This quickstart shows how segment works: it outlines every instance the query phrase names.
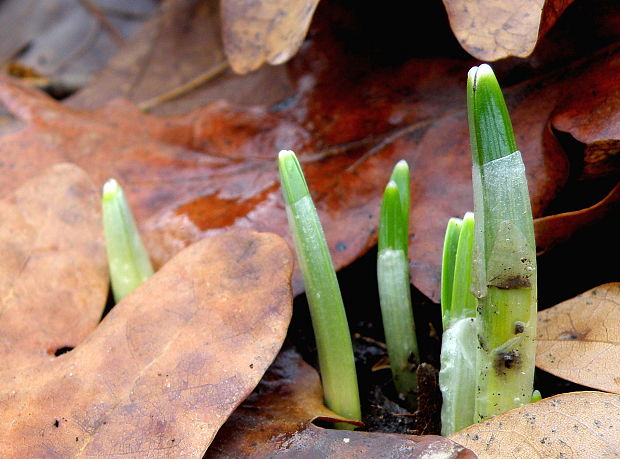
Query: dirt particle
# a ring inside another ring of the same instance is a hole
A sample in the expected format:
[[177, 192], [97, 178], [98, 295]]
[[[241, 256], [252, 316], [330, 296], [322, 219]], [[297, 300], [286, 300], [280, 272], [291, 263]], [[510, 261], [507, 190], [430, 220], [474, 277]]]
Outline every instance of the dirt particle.
[[481, 348], [486, 352], [488, 352], [488, 348], [484, 339], [479, 333], [478, 335], [478, 341]]
[[60, 424], [60, 422], [57, 418], [53, 423], [54, 427], [59, 428]]
[[505, 375], [508, 369], [518, 368], [522, 360], [518, 351], [514, 349], [506, 352], [500, 351], [496, 353], [493, 365], [496, 372], [500, 375]]
[[574, 330], [566, 330], [561, 332], [558, 336], [558, 340], [576, 340], [580, 338], [581, 338], [581, 334], [577, 332]]
[[525, 329], [525, 324], [522, 322], [518, 321], [516, 322], [515, 323], [514, 333], [515, 335], [518, 334], [523, 333]]
[[505, 276], [497, 276], [490, 280], [488, 286], [491, 287], [496, 287], [500, 289], [510, 290], [515, 289], [523, 288], [527, 288], [531, 287], [531, 282], [529, 278], [525, 276], [517, 275], [509, 275]]

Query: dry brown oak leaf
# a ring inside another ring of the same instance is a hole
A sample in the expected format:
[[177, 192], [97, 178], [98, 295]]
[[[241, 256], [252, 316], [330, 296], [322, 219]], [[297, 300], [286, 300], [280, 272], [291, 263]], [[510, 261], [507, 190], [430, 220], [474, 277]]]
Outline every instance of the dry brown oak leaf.
[[206, 454], [204, 459], [285, 457], [300, 458], [357, 458], [400, 457], [450, 459], [475, 457], [471, 452], [449, 440], [438, 436], [422, 436], [342, 431], [320, 428], [312, 423], [317, 420], [330, 421], [343, 419], [324, 407], [319, 375], [294, 350], [286, 350], [280, 354], [252, 395], [238, 408], [221, 428]]
[[0, 356], [3, 372], [53, 359], [59, 350], [77, 345], [95, 328], [101, 317], [108, 293], [108, 274], [101, 222], [99, 191], [85, 172], [72, 164], [57, 164], [26, 183], [0, 201], [0, 315]]
[[247, 397], [275, 357], [285, 336], [291, 313], [290, 277], [292, 269], [292, 256], [285, 242], [274, 234], [235, 229], [203, 240], [185, 249], [113, 309], [90, 336], [73, 350], [52, 361], [1, 376], [0, 406], [3, 416], [0, 425], [0, 449], [6, 458], [45, 457], [78, 457], [101, 456], [130, 458], [159, 457], [201, 457], [219, 428], [241, 401]]
[[220, 5], [224, 48], [229, 62], [233, 70], [238, 73], [243, 74], [256, 70], [265, 62], [275, 65], [284, 63], [295, 54], [303, 42], [319, 0], [286, 0], [249, 2], [242, 0], [221, 0]]
[[516, 1], [488, 0], [461, 1], [457, 0], [443, 0], [449, 17], [451, 28], [462, 47], [470, 54], [478, 59], [485, 61], [493, 61], [512, 56], [519, 57], [527, 57], [532, 53], [539, 39], [547, 32], [573, 0], [520, 0]]
[[451, 439], [471, 449], [480, 459], [515, 458], [533, 458], [608, 459], [620, 457], [620, 395], [597, 392], [574, 392], [554, 396], [513, 410], [489, 420], [469, 427], [450, 436]]
[[610, 392], [620, 393], [620, 283], [611, 283], [599, 286], [571, 299], [538, 313], [538, 328], [536, 365], [540, 368], [564, 379], [586, 386]]
[[[183, 113], [219, 99], [248, 104], [273, 104], [293, 94], [285, 66], [263, 66], [258, 70], [242, 76], [234, 73], [228, 64], [222, 40], [222, 28], [219, 2], [198, 0], [167, 0], [162, 2], [160, 8], [131, 38], [123, 49], [110, 60], [106, 68], [93, 83], [69, 99], [68, 104], [80, 108], [93, 108], [103, 105], [113, 98], [123, 97], [136, 103], [142, 108], [166, 115]], [[274, 2], [262, 2], [268, 6]]]
[[[428, 298], [438, 301], [441, 253], [446, 220], [472, 209], [469, 143], [463, 93], [468, 62], [449, 60], [411, 60], [395, 71], [382, 72], [369, 69], [360, 77], [360, 63], [353, 72], [332, 39], [318, 40], [330, 31], [316, 31], [315, 46], [305, 49], [289, 64], [298, 84], [298, 96], [277, 110], [260, 107], [241, 107], [219, 102], [179, 117], [164, 119], [144, 115], [127, 103], [117, 102], [89, 113], [69, 108], [5, 78], [0, 85], [0, 98], [29, 125], [23, 130], [0, 139], [1, 187], [18, 183], [34, 173], [42, 164], [68, 159], [85, 168], [99, 184], [115, 176], [125, 188], [145, 236], [149, 252], [159, 266], [186, 245], [224, 227], [237, 226], [275, 232], [288, 239], [287, 223], [281, 197], [275, 158], [278, 150], [289, 147], [299, 154], [328, 239], [337, 269], [347, 265], [375, 244], [380, 197], [393, 165], [400, 159], [407, 159], [413, 170], [410, 254], [412, 281]], [[613, 81], [604, 87], [610, 96], [603, 107], [583, 106], [581, 112], [616, 113], [620, 108], [618, 71], [620, 62], [617, 51], [505, 90], [518, 141], [525, 158], [534, 214], [539, 217], [568, 178], [568, 161], [552, 130], [551, 116], [569, 93], [583, 94], [600, 80]], [[620, 140], [620, 124], [611, 125], [604, 134]], [[301, 291], [300, 275], [294, 274], [294, 291]]]

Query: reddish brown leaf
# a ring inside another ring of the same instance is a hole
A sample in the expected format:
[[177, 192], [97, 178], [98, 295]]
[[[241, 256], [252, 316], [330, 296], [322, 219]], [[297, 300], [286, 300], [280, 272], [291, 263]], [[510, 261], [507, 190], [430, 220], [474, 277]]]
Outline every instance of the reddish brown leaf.
[[302, 43], [319, 0], [297, 0], [261, 1], [249, 3], [243, 0], [221, 0], [221, 8], [222, 28], [225, 51], [233, 71], [242, 74], [258, 69], [265, 62], [275, 65], [285, 62], [295, 54]]
[[321, 387], [318, 374], [293, 351], [289, 350], [282, 353], [266, 374], [254, 394], [237, 409], [221, 429], [204, 458], [233, 458], [244, 457], [253, 458], [276, 457], [315, 458], [410, 457], [465, 458], [474, 457], [470, 451], [443, 438], [435, 436], [419, 436], [343, 431], [324, 429], [312, 424], [312, 419], [333, 420], [342, 419], [323, 406]]
[[559, 395], [509, 411], [488, 421], [476, 424], [448, 437], [474, 451], [480, 459], [492, 459], [513, 457], [520, 458], [570, 458], [574, 459], [613, 458], [620, 456], [620, 438], [617, 433], [620, 422], [620, 399], [619, 395], [597, 392], [573, 392]]
[[536, 236], [537, 251], [542, 254], [557, 245], [566, 242], [578, 231], [601, 220], [606, 216], [617, 215], [620, 208], [620, 184], [617, 184], [605, 198], [591, 207], [575, 211], [539, 218], [534, 221]]
[[449, 17], [452, 29], [458, 40], [465, 50], [473, 56], [481, 60], [493, 61], [512, 56], [521, 57], [526, 57], [531, 54], [539, 39], [547, 32], [573, 0], [523, 0], [508, 2], [500, 0], [480, 0], [465, 2], [454, 0], [443, 0]]
[[58, 164], [39, 176], [27, 182], [0, 203], [0, 337], [0, 357], [3, 363], [3, 371], [52, 359], [58, 349], [76, 346], [94, 329], [99, 321], [108, 293], [108, 273], [102, 233], [99, 192], [84, 171], [71, 164]]
[[186, 249], [114, 308], [87, 340], [72, 351], [50, 362], [3, 377], [0, 396], [3, 418], [0, 428], [0, 447], [5, 457], [54, 457], [117, 456], [134, 458], [153, 457], [201, 457], [222, 423], [255, 386], [277, 353], [284, 338], [291, 314], [290, 275], [292, 266], [290, 251], [277, 235], [232, 229], [214, 238], [208, 238]]
[[569, 300], [538, 313], [538, 328], [536, 365], [546, 371], [573, 382], [590, 387], [620, 394], [620, 283], [612, 283], [597, 287]]
[[[46, 152], [40, 162], [69, 159], [85, 167], [99, 183], [113, 175], [121, 181], [139, 218], [151, 253], [160, 265], [182, 247], [204, 235], [231, 225], [276, 232], [288, 238], [274, 158], [280, 148], [294, 149], [301, 158], [322, 219], [337, 269], [345, 266], [374, 244], [379, 198], [394, 162], [405, 157], [413, 168], [412, 201], [412, 281], [429, 298], [438, 300], [442, 239], [447, 219], [471, 209], [470, 154], [465, 112], [464, 81], [470, 63], [456, 60], [413, 59], [397, 68], [377, 68], [373, 62], [349, 55], [333, 35], [332, 18], [318, 14], [311, 44], [292, 60], [289, 68], [299, 95], [275, 110], [264, 107], [239, 107], [224, 103], [213, 104], [184, 116], [165, 120], [145, 116], [125, 104], [117, 103], [93, 112], [72, 111], [41, 96], [33, 96], [9, 81], [0, 88], [4, 102], [31, 122], [27, 129], [0, 141], [0, 152], [13, 167], [10, 181], [27, 174], [33, 163], [20, 164], [29, 154], [15, 156], [14, 144], [26, 145], [26, 151]], [[618, 71], [617, 50], [505, 90], [520, 147], [526, 161], [534, 214], [540, 216], [565, 182], [569, 171], [566, 156], [548, 124], [553, 112], [567, 97], [586, 92], [600, 78], [614, 79]], [[355, 28], [338, 30], [338, 34], [357, 37]], [[296, 292], [302, 290], [298, 274], [293, 278]], [[606, 108], [615, 113], [619, 108], [612, 104]]]
[[609, 61], [603, 66], [590, 69], [587, 73], [580, 75], [583, 86], [589, 89], [578, 95], [572, 90], [568, 91], [566, 96], [552, 114], [551, 125], [559, 131], [569, 134], [578, 142], [584, 145], [584, 161], [580, 179], [586, 179], [602, 176], [608, 176], [620, 173], [620, 78], [609, 78], [608, 70], [620, 68], [619, 58], [615, 58]]

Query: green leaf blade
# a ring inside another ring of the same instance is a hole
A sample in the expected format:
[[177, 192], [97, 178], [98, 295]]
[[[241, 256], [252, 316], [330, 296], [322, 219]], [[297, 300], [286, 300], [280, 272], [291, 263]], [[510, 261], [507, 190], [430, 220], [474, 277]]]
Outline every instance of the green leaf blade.
[[153, 274], [153, 269], [147, 253], [138, 231], [134, 218], [125, 197], [122, 189], [116, 180], [110, 179], [104, 184], [102, 196], [102, 207], [105, 241], [113, 295], [117, 303]]
[[[353, 351], [345, 310], [337, 278], [319, 217], [309, 192], [300, 164], [292, 151], [281, 151], [278, 160], [282, 189], [286, 207], [288, 221], [305, 287], [317, 346], [318, 358], [326, 405], [339, 415], [356, 420], [361, 420], [361, 411]], [[339, 425], [342, 428], [353, 428], [346, 424]]]

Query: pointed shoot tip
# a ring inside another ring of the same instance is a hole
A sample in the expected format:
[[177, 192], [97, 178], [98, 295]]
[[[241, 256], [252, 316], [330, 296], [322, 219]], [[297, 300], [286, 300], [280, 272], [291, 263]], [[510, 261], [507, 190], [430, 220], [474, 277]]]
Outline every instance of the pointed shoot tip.
[[102, 196], [103, 200], [108, 200], [112, 199], [122, 192], [122, 190], [118, 182], [113, 178], [112, 178], [104, 183], [102, 192]]

